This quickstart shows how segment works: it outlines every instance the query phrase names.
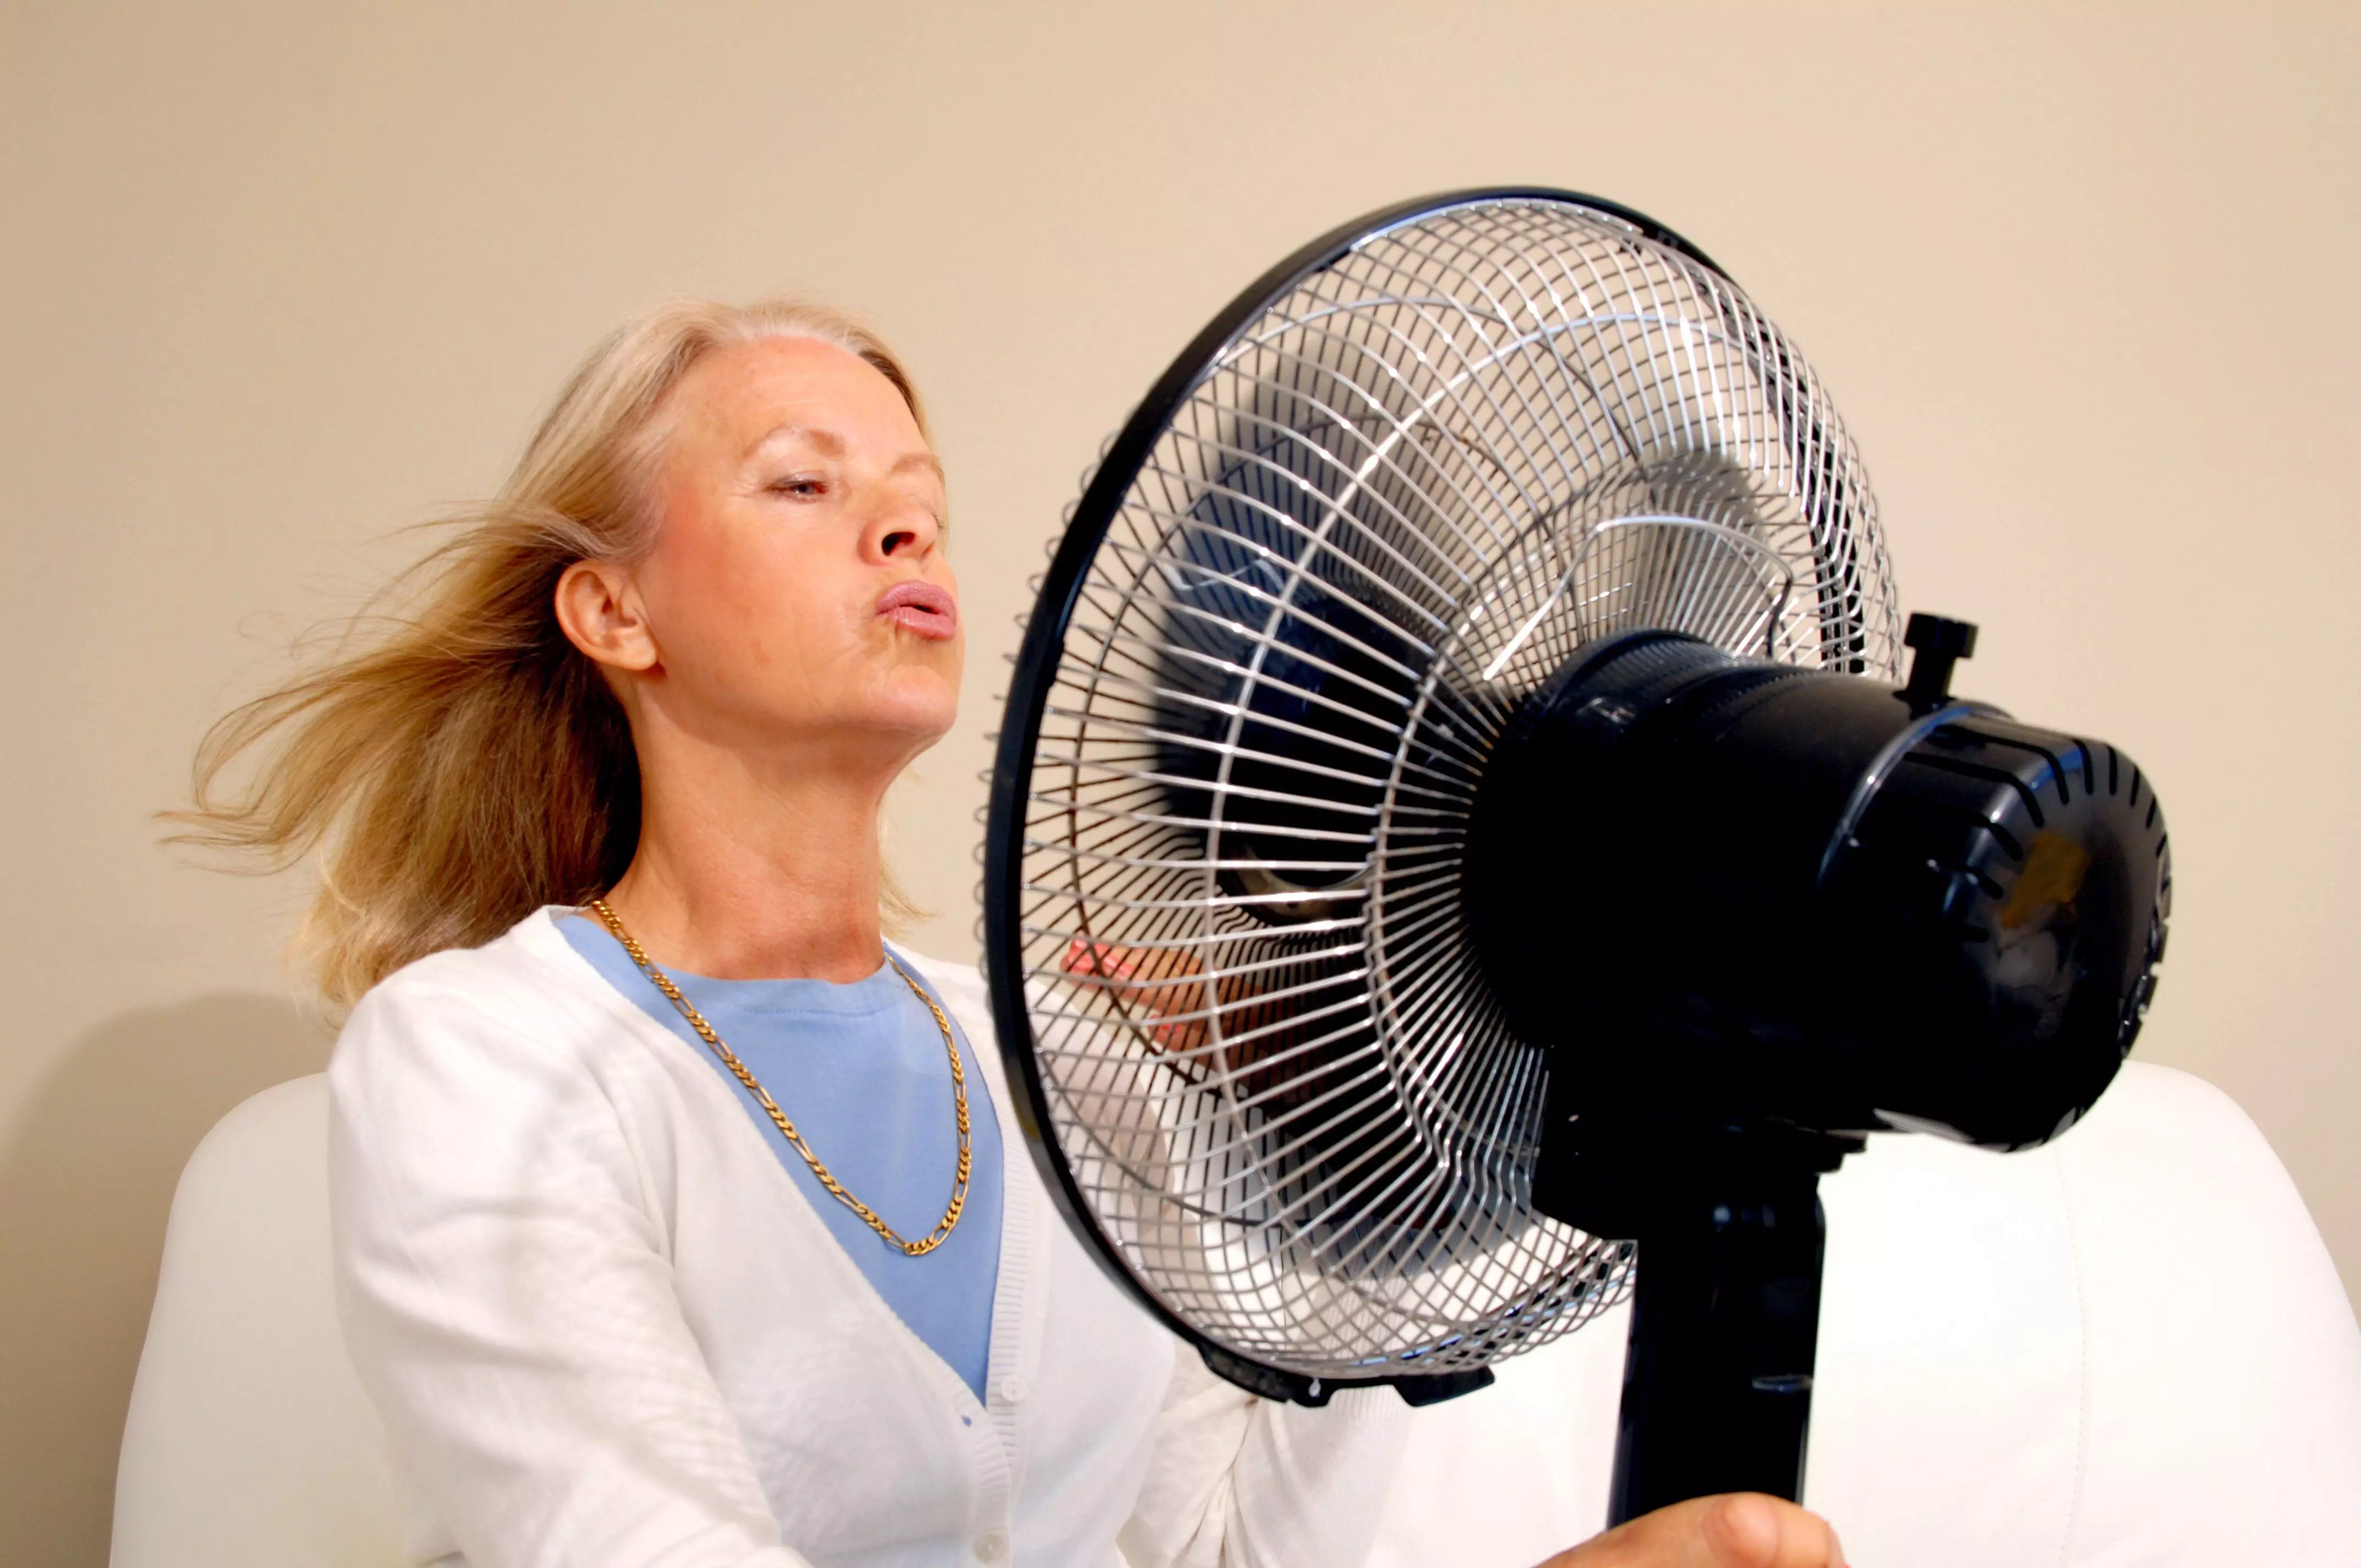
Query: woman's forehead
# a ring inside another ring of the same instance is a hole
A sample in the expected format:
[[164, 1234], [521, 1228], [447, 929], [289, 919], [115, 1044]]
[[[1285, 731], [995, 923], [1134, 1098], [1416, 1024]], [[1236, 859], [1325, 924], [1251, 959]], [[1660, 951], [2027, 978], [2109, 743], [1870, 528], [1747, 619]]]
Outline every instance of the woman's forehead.
[[776, 337], [724, 345], [703, 357], [683, 378], [673, 394], [678, 432], [719, 456], [738, 460], [779, 444], [799, 445], [834, 457], [858, 447], [892, 461], [930, 454], [900, 390], [873, 366], [838, 345], [811, 338]]

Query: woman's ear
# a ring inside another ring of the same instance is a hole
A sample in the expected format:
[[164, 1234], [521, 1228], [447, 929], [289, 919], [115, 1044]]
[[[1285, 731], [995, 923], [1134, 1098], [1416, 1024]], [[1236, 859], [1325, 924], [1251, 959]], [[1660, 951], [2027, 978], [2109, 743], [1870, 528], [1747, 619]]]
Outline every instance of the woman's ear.
[[593, 661], [617, 670], [645, 671], [657, 666], [661, 655], [631, 576], [620, 565], [608, 561], [583, 560], [567, 566], [555, 586], [554, 609], [561, 629], [573, 644]]

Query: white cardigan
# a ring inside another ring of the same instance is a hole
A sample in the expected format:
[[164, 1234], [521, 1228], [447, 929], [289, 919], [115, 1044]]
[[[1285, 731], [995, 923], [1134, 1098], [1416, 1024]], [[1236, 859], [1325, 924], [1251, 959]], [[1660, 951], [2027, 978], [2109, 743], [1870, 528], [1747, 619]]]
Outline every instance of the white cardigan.
[[477, 1568], [794, 1568], [806, 1563], [908, 1568], [979, 1562], [1110, 1568], [1121, 1548], [1134, 1564], [1345, 1565], [1366, 1557], [1407, 1422], [1390, 1390], [1347, 1390], [1320, 1411], [1260, 1402], [1218, 1380], [1102, 1274], [1060, 1220], [1024, 1149], [975, 970], [926, 959], [918, 966], [957, 1015], [992, 1091], [1009, 1158], [986, 1404], [901, 1322], [844, 1255], [709, 1065], [609, 985], [569, 947], [544, 908], [483, 948], [437, 953], [368, 992], [343, 1029], [330, 1069], [332, 1209], [340, 1312], [355, 1364], [385, 1420], [413, 1495], [412, 1559]]

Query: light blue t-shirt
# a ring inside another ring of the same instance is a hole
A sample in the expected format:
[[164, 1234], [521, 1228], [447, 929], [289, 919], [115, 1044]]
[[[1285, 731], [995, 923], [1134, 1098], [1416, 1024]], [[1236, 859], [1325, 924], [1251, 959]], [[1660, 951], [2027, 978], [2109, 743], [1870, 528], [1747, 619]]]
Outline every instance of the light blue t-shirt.
[[[768, 1092], [836, 1179], [907, 1240], [928, 1235], [941, 1218], [957, 1171], [954, 1096], [942, 1035], [933, 1016], [890, 963], [851, 984], [812, 980], [721, 981], [666, 969], [666, 973]], [[903, 1321], [983, 1399], [1001, 1239], [1003, 1163], [998, 1124], [973, 1047], [953, 1023], [965, 1071], [971, 1125], [971, 1176], [966, 1203], [953, 1233], [933, 1252], [913, 1258], [890, 1245], [823, 1188], [762, 1108], [600, 923], [570, 914], [556, 923], [568, 942], [624, 995], [678, 1036], [727, 1082], [839, 1244]]]

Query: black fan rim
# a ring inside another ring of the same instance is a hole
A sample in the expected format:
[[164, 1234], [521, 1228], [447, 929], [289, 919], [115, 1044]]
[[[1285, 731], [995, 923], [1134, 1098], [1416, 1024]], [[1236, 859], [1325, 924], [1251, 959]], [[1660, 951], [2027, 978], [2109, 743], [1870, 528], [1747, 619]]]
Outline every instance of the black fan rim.
[[996, 1039], [1024, 1142], [1062, 1221], [1083, 1240], [1088, 1255], [1115, 1284], [1229, 1379], [1266, 1397], [1320, 1405], [1338, 1387], [1397, 1385], [1413, 1404], [1490, 1382], [1489, 1373], [1427, 1375], [1406, 1373], [1363, 1378], [1313, 1377], [1259, 1362], [1205, 1335], [1166, 1307], [1134, 1272], [1098, 1224], [1055, 1137], [1024, 988], [1017, 913], [1022, 903], [1025, 809], [1041, 720], [1082, 584], [1141, 466], [1179, 411], [1238, 333], [1308, 278], [1334, 262], [1362, 241], [1389, 228], [1456, 208], [1507, 202], [1556, 203], [1606, 214], [1725, 279], [1726, 271], [1686, 238], [1636, 209], [1577, 192], [1547, 186], [1501, 186], [1435, 193], [1384, 206], [1330, 230], [1270, 268], [1217, 313], [1159, 378], [1105, 450], [1051, 559], [1015, 659], [991, 775], [983, 882], [983, 969]]

